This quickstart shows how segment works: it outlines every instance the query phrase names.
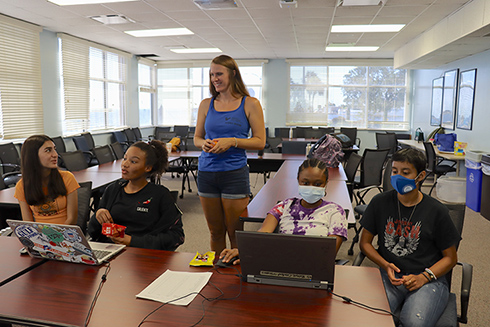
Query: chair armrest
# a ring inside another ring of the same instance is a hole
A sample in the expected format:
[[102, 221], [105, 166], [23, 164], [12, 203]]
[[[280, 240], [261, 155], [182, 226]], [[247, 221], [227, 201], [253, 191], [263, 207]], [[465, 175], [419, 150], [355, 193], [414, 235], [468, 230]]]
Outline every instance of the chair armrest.
[[366, 256], [362, 251], [360, 251], [354, 260], [352, 264], [352, 266], [359, 266], [361, 265], [363, 261]]
[[457, 262], [458, 265], [462, 266], [462, 270], [461, 293], [460, 297], [461, 307], [461, 313], [458, 317], [458, 321], [465, 324], [467, 323], [467, 314], [468, 310], [470, 293], [472, 281], [473, 270], [473, 266], [470, 264], [462, 262]]
[[0, 163], [0, 167], [6, 167], [15, 168], [19, 170], [20, 173], [21, 166], [17, 164], [7, 163]]

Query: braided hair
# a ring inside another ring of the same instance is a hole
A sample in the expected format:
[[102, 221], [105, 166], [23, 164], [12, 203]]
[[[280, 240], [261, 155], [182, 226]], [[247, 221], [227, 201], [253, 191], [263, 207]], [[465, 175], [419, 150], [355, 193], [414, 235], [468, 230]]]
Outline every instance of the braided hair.
[[318, 159], [314, 158], [309, 158], [302, 163], [298, 169], [297, 179], [299, 180], [299, 176], [301, 172], [305, 169], [310, 167], [314, 168], [318, 168], [323, 171], [324, 176], [325, 175], [327, 182], [328, 180], [328, 171], [326, 163]]

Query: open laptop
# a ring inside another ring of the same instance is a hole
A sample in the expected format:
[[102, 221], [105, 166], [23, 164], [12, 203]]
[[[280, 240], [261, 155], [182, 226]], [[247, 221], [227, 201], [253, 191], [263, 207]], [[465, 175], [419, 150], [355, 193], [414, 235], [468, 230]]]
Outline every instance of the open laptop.
[[88, 242], [80, 227], [76, 225], [69, 225], [42, 223], [27, 221], [11, 220], [7, 220], [8, 225], [12, 228], [14, 234], [19, 240], [25, 248], [31, 257], [42, 258], [93, 265], [99, 265], [123, 249], [125, 245], [106, 243]]
[[242, 279], [247, 282], [254, 283], [324, 289], [333, 290], [335, 266], [336, 246], [336, 239], [331, 237], [307, 236], [241, 231], [236, 232], [242, 275]]

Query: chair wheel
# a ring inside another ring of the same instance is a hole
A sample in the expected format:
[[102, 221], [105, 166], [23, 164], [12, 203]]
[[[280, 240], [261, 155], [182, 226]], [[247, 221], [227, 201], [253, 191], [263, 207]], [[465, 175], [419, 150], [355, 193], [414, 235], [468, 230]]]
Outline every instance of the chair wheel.
[[182, 193], [179, 197], [181, 200], [183, 198], [183, 194]]
[[192, 192], [192, 189], [189, 188], [188, 192]]
[[351, 249], [348, 250], [348, 255], [353, 255], [353, 250]]

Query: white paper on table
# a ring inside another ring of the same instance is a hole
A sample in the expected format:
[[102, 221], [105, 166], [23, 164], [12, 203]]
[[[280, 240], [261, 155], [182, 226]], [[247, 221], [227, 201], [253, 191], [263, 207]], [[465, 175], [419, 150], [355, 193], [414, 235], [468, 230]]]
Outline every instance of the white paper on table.
[[[190, 272], [177, 272], [168, 270], [161, 275], [140, 293], [136, 295], [136, 297], [177, 305], [185, 306], [190, 303], [208, 282], [212, 274], [211, 272], [204, 272], [200, 273]], [[192, 294], [179, 300], [175, 300], [191, 293]]]

